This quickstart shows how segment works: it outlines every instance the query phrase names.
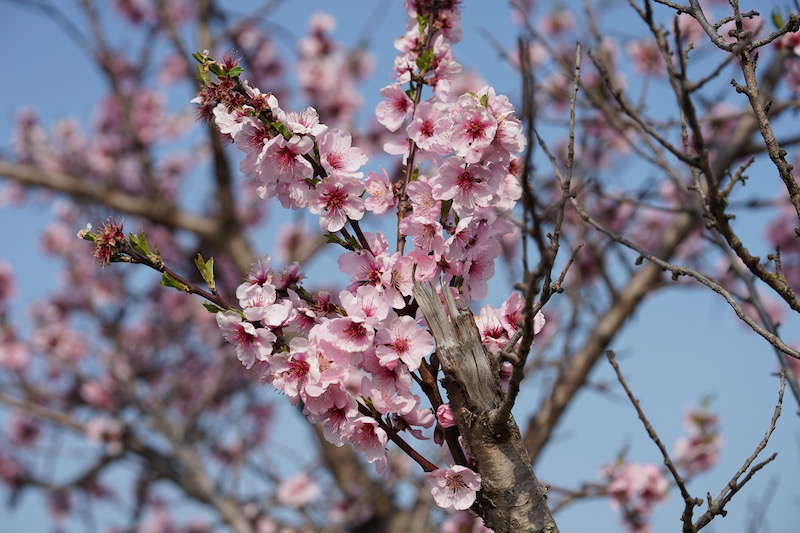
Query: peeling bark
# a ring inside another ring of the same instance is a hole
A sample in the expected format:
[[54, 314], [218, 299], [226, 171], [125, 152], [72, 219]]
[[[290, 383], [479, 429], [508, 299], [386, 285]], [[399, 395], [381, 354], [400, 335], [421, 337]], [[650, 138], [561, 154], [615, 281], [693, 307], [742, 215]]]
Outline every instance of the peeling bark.
[[442, 382], [447, 391], [452, 410], [471, 461], [470, 466], [481, 475], [481, 489], [473, 509], [495, 533], [559, 533], [547, 504], [547, 489], [536, 478], [518, 428], [512, 416], [498, 431], [493, 430], [494, 415], [503, 401], [497, 363], [485, 350], [472, 314], [468, 309], [459, 309], [449, 291], [445, 288], [443, 304], [432, 286], [428, 288], [416, 283], [414, 295], [430, 327], [436, 342], [437, 354], [445, 376]]

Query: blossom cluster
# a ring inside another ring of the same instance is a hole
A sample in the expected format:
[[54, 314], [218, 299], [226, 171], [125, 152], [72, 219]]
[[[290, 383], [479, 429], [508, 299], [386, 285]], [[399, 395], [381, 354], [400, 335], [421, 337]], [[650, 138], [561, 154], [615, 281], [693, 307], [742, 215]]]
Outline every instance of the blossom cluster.
[[667, 480], [663, 473], [657, 465], [650, 463], [619, 462], [604, 467], [602, 473], [608, 480], [607, 492], [611, 500], [612, 506], [621, 511], [624, 525], [632, 533], [645, 533], [649, 531], [649, 524], [654, 506], [667, 498], [669, 485]]
[[684, 418], [684, 426], [689, 434], [678, 440], [675, 446], [675, 463], [682, 468], [687, 476], [692, 476], [709, 469], [718, 462], [720, 452], [723, 445], [723, 439], [720, 433], [718, 416], [704, 409], [689, 409]]
[[431, 427], [435, 420], [433, 412], [420, 406], [420, 398], [411, 391], [412, 379], [410, 374], [433, 349], [433, 338], [413, 317], [399, 314], [392, 309], [381, 288], [364, 284], [354, 291], [344, 290], [338, 296], [338, 304], [325, 292], [312, 296], [297, 286], [299, 274], [289, 281], [274, 274], [266, 259], [258, 263], [236, 291], [241, 311], [217, 312], [217, 321], [226, 339], [235, 345], [237, 356], [248, 369], [256, 364], [264, 379], [295, 403], [302, 402], [304, 413], [313, 421], [322, 425], [326, 439], [338, 446], [349, 442], [382, 472], [386, 467], [387, 428], [365, 411], [367, 403], [378, 413], [387, 417], [397, 429], [415, 429], [411, 434], [423, 438], [418, 429]]
[[[376, 118], [394, 137], [383, 146], [387, 153], [403, 157], [404, 171], [393, 177], [386, 170], [364, 173], [368, 154], [354, 143], [350, 132], [321, 122], [326, 113], [311, 106], [300, 112], [285, 111], [273, 93], [264, 93], [237, 77], [240, 70], [232, 59], [210, 64], [207, 54], [199, 59], [219, 76], [217, 82], [207, 83], [194, 101], [244, 155], [239, 170], [253, 182], [261, 199], [275, 198], [287, 209], [305, 209], [318, 216], [321, 228], [346, 249], [337, 264], [352, 282], [337, 295], [308, 293], [299, 285], [302, 275], [297, 269], [288, 276], [274, 274], [267, 257], [256, 265], [236, 292], [239, 308], [220, 311], [216, 320], [245, 368], [255, 367], [266, 380], [301, 407], [310, 420], [323, 426], [326, 439], [337, 445], [351, 444], [382, 472], [387, 468], [386, 444], [392, 432], [407, 430], [416, 438], [426, 438], [421, 431], [434, 425], [438, 418], [412, 391], [412, 375], [434, 349], [434, 341], [413, 301], [414, 281], [438, 280], [465, 300], [485, 298], [497, 255], [502, 253], [500, 241], [516, 231], [506, 217], [520, 196], [518, 153], [526, 146], [521, 124], [509, 99], [488, 86], [460, 95], [452, 78], [462, 67], [453, 59], [452, 46], [460, 37], [457, 2], [406, 2], [410, 20], [406, 33], [396, 41], [395, 82], [380, 91], [384, 99], [376, 108]], [[463, 510], [473, 505], [481, 477], [463, 465], [429, 472], [434, 499], [441, 507]], [[485, 306], [477, 321], [488, 350], [493, 353], [521, 327], [525, 302], [516, 292], [497, 310]], [[311, 36], [302, 42], [305, 77], [320, 79], [314, 72], [328, 68], [327, 34], [332, 22], [320, 15], [313, 18]], [[379, 215], [396, 210], [400, 239], [394, 252], [381, 232], [362, 232], [358, 224], [367, 213]], [[442, 428], [456, 424], [452, 412], [444, 405], [436, 411]], [[535, 317], [536, 333], [544, 326], [542, 315]], [[421, 98], [425, 85], [433, 89], [427, 99]], [[406, 253], [405, 238], [414, 246]]]

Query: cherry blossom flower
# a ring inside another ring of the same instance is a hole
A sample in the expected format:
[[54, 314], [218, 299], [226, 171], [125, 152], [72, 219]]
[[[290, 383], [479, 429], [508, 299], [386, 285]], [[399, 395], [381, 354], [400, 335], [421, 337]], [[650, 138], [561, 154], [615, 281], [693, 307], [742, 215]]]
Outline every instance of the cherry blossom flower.
[[257, 284], [246, 282], [237, 287], [236, 295], [246, 319], [252, 322], [259, 321], [263, 324], [273, 327], [284, 325], [290, 318], [293, 309], [291, 303], [287, 301], [276, 303], [276, 288], [269, 283]]
[[446, 161], [440, 169], [439, 176], [433, 185], [433, 197], [438, 200], [453, 200], [453, 207], [460, 216], [468, 214], [477, 207], [486, 207], [492, 195], [492, 191], [487, 181], [488, 175], [483, 167], [476, 165], [466, 165], [458, 159], [452, 158]]
[[104, 415], [93, 418], [86, 424], [85, 429], [88, 438], [96, 442], [105, 444], [109, 454], [116, 455], [122, 451], [122, 444], [121, 440], [124, 428], [120, 422], [113, 418]]
[[441, 533], [494, 533], [494, 531], [486, 527], [482, 519], [469, 511], [459, 511], [449, 515], [449, 517], [441, 524]]
[[445, 105], [441, 103], [422, 102], [416, 108], [412, 122], [407, 126], [407, 134], [416, 144], [422, 150], [442, 155], [448, 154], [452, 150], [448, 143], [449, 133], [453, 124]]
[[367, 210], [375, 214], [382, 214], [394, 206], [396, 202], [391, 182], [385, 169], [381, 169], [381, 173], [369, 172], [364, 184], [368, 196], [364, 203]]
[[475, 97], [467, 94], [460, 97], [458, 101], [458, 109], [452, 114], [453, 126], [449, 141], [456, 154], [468, 163], [476, 163], [480, 161], [483, 149], [489, 146], [494, 138], [497, 128], [496, 119], [489, 113], [487, 109], [478, 103]]
[[718, 462], [721, 449], [723, 445], [723, 439], [720, 434], [718, 417], [704, 409], [689, 409], [684, 417], [684, 425], [688, 431], [688, 435], [679, 439], [676, 444], [674, 454], [675, 462], [689, 477], [710, 469]]
[[256, 360], [265, 361], [271, 353], [276, 336], [270, 331], [264, 328], [257, 328], [249, 322], [243, 320], [238, 313], [231, 311], [225, 311], [216, 313], [216, 319], [224, 337], [229, 342], [234, 344], [237, 357], [247, 369], [251, 368]]
[[353, 426], [352, 433], [349, 438], [355, 448], [364, 454], [368, 462], [375, 463], [379, 473], [386, 465], [386, 445], [388, 438], [386, 432], [379, 426], [378, 422], [369, 417], [362, 416], [353, 421]]
[[386, 127], [389, 131], [393, 132], [399, 129], [409, 112], [413, 107], [413, 103], [400, 85], [390, 85], [381, 89], [380, 93], [385, 99], [378, 103], [375, 110], [375, 114], [379, 123]]
[[276, 497], [279, 503], [286, 506], [294, 508], [302, 507], [318, 498], [321, 494], [321, 490], [318, 484], [314, 481], [305, 473], [301, 473], [290, 478], [283, 480], [278, 486], [276, 490]]
[[374, 329], [360, 320], [347, 317], [326, 321], [320, 330], [320, 338], [328, 344], [335, 346], [346, 352], [363, 352], [371, 347], [374, 339]]
[[286, 113], [284, 120], [293, 133], [300, 135], [309, 135], [318, 137], [328, 130], [328, 126], [319, 123], [319, 116], [317, 110], [310, 106], [304, 111], [299, 113], [295, 112]]
[[311, 195], [309, 203], [309, 209], [312, 213], [320, 215], [320, 225], [328, 231], [335, 232], [344, 227], [348, 220], [360, 220], [364, 213], [364, 201], [359, 197], [364, 189], [363, 184], [354, 178], [338, 174], [333, 174], [325, 179], [322, 183], [318, 185]]
[[359, 416], [357, 405], [354, 397], [340, 386], [329, 386], [323, 394], [317, 397], [308, 397], [305, 405], [310, 421], [317, 423], [321, 423], [323, 428], [323, 434], [328, 441], [337, 446], [342, 446], [349, 439], [354, 427], [353, 421]]
[[25, 369], [30, 362], [30, 353], [24, 344], [7, 341], [5, 342], [0, 342], [0, 366], [13, 371], [21, 371]]
[[436, 417], [439, 424], [445, 429], [457, 425], [449, 403], [443, 403], [437, 408], [436, 413]]
[[477, 492], [480, 488], [481, 476], [470, 469], [460, 465], [454, 465], [447, 469], [439, 469], [425, 474], [432, 486], [432, 493], [435, 503], [440, 507], [446, 509], [465, 510], [470, 508], [475, 501]]
[[350, 133], [340, 129], [330, 129], [321, 135], [317, 140], [321, 164], [328, 173], [332, 175], [355, 177], [361, 177], [359, 170], [367, 161], [367, 157], [363, 150], [351, 146], [352, 140]]
[[[309, 137], [301, 137], [294, 135], [288, 141], [279, 135], [273, 138], [266, 143], [260, 155], [261, 177], [262, 181], [269, 183], [275, 182], [289, 184], [295, 181], [313, 178], [313, 170], [311, 164], [302, 156], [312, 150], [313, 142]], [[274, 185], [266, 185], [268, 189]]]
[[632, 41], [626, 47], [627, 51], [631, 58], [635, 70], [640, 74], [647, 76], [657, 76], [665, 73], [665, 66], [663, 57], [657, 43], [652, 39], [644, 39]]
[[344, 291], [340, 292], [339, 298], [343, 308], [351, 319], [358, 322], [363, 322], [374, 327], [386, 318], [389, 312], [389, 305], [382, 296], [382, 291], [371, 285], [363, 285], [357, 289], [355, 294], [348, 291]]
[[434, 349], [434, 339], [428, 332], [417, 327], [414, 318], [407, 316], [400, 316], [388, 321], [387, 325], [378, 330], [375, 339], [377, 345], [376, 352], [381, 365], [391, 368], [400, 359], [412, 372], [420, 366], [422, 359]]
[[607, 465], [602, 472], [609, 480], [607, 490], [613, 508], [621, 509], [624, 524], [633, 533], [644, 533], [650, 530], [648, 524], [655, 505], [666, 500], [668, 493], [669, 483], [659, 468], [655, 464], [624, 463], [620, 464]]

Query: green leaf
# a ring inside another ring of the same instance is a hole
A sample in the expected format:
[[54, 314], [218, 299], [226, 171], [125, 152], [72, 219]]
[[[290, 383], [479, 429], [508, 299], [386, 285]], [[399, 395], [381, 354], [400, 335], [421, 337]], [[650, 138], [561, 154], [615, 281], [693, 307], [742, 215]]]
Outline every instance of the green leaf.
[[778, 9], [774, 9], [771, 15], [772, 22], [776, 29], [780, 29], [784, 26], [785, 22], [782, 15]]
[[208, 311], [213, 314], [215, 314], [224, 310], [212, 304], [208, 303], [202, 303], [202, 304], [206, 309]]
[[211, 291], [215, 291], [215, 282], [213, 269], [214, 261], [213, 257], [205, 261], [202, 255], [199, 252], [195, 258], [195, 263], [203, 279]]
[[209, 81], [208, 71], [206, 67], [202, 64], [196, 66], [196, 75], [199, 81], [204, 85], [208, 85]]
[[145, 257], [149, 257], [155, 255], [151, 249], [147, 240], [146, 236], [144, 232], [140, 232], [139, 234], [131, 233], [129, 235], [129, 240], [134, 250]]
[[433, 63], [434, 57], [434, 53], [432, 49], [428, 48], [417, 58], [416, 63], [420, 74], [424, 74], [430, 68]]
[[480, 105], [484, 107], [487, 107], [488, 105], [488, 94], [485, 94], [480, 97]]
[[171, 287], [184, 292], [189, 292], [189, 288], [184, 284], [165, 272], [164, 272], [161, 279], [160, 284], [167, 287]]
[[228, 77], [234, 77], [238, 76], [242, 73], [243, 73], [245, 69], [240, 66], [236, 66], [232, 68], [227, 72]]
[[417, 21], [420, 29], [420, 33], [421, 35], [424, 31], [427, 25], [427, 19], [419, 13], [416, 18]]
[[211, 72], [218, 76], [223, 77], [225, 76], [225, 73], [221, 66], [215, 62], [213, 62], [209, 64], [208, 63], [208, 67]]
[[205, 62], [205, 58], [204, 55], [199, 52], [195, 52], [190, 55], [197, 61], [197, 62], [201, 64]]

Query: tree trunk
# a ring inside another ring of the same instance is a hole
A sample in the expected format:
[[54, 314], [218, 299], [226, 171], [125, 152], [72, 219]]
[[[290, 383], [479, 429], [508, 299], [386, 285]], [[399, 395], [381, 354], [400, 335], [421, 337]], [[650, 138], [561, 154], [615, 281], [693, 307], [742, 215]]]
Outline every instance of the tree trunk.
[[493, 430], [493, 415], [503, 401], [497, 363], [485, 350], [472, 314], [468, 309], [458, 309], [449, 289], [444, 289], [444, 305], [435, 291], [416, 283], [414, 294], [436, 340], [437, 354], [445, 376], [443, 381], [456, 421], [473, 468], [481, 475], [481, 489], [473, 509], [495, 533], [559, 533], [547, 504], [547, 490], [536, 478], [516, 423], [511, 415], [499, 431]]

